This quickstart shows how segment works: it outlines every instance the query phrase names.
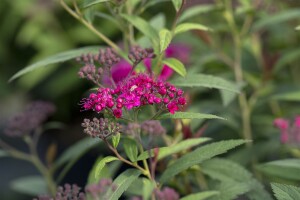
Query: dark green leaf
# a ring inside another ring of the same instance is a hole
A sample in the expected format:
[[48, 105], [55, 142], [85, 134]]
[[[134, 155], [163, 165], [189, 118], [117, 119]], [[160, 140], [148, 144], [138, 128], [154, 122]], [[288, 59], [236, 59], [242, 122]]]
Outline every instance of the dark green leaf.
[[169, 45], [172, 39], [172, 35], [170, 31], [166, 29], [162, 29], [159, 33], [160, 41], [160, 52], [163, 52]]
[[280, 59], [277, 61], [273, 70], [275, 72], [277, 72], [285, 66], [289, 65], [290, 64], [295, 61], [299, 60], [300, 54], [300, 49], [294, 49], [296, 50], [289, 51], [285, 53], [281, 56], [280, 55]]
[[191, 75], [187, 75], [185, 78], [181, 77], [176, 79], [170, 82], [173, 84], [180, 87], [205, 87], [212, 88], [229, 91], [237, 93], [241, 92], [237, 84], [233, 83], [222, 78], [210, 75], [200, 74], [195, 74]]
[[94, 53], [98, 52], [101, 47], [102, 46], [95, 46], [91, 47], [85, 47], [77, 49], [64, 52], [51, 56], [28, 66], [27, 66], [21, 70], [11, 77], [9, 81], [12, 81], [17, 78], [27, 73], [45, 66], [52, 64], [63, 62], [68, 60], [73, 59], [83, 54], [90, 53]]
[[300, 188], [290, 185], [275, 183], [271, 183], [272, 189], [277, 199], [278, 200], [296, 200], [300, 199]]
[[217, 155], [227, 152], [227, 151], [245, 143], [247, 141], [243, 140], [229, 140], [225, 141], [217, 142], [210, 144], [206, 145], [195, 150], [185, 155], [178, 159], [167, 168], [163, 173], [160, 179], [160, 182], [163, 183], [172, 178], [176, 175], [182, 171], [183, 171], [194, 165], [199, 164], [204, 161], [209, 159]]
[[287, 101], [300, 101], [300, 92], [299, 90], [295, 90], [297, 91], [287, 92], [282, 94], [278, 94], [273, 96], [272, 99]]
[[205, 192], [201, 192], [189, 195], [182, 198], [179, 200], [203, 200], [210, 199], [210, 197], [215, 196], [221, 194], [217, 191], [203, 191]]
[[262, 19], [257, 21], [253, 26], [253, 30], [256, 31], [274, 24], [279, 25], [277, 24], [282, 23], [292, 19], [295, 19], [300, 17], [300, 9], [289, 9], [281, 12], [277, 12], [270, 16], [262, 18]]
[[178, 60], [174, 58], [170, 58], [163, 60], [163, 63], [167, 65], [167, 66], [171, 68], [175, 71], [180, 75], [182, 76], [186, 76], [186, 70], [184, 65]]
[[[159, 160], [160, 160], [170, 155], [180, 152], [184, 150], [200, 144], [206, 142], [210, 140], [210, 138], [206, 138], [202, 137], [201, 138], [197, 138], [189, 139], [184, 140], [174, 145], [166, 147], [163, 147], [159, 148], [158, 159]], [[149, 152], [147, 151], [146, 151], [139, 155], [136, 161], [148, 159], [149, 157]], [[154, 156], [154, 153], [152, 149], [151, 151], [150, 151], [151, 156]]]
[[106, 195], [108, 200], [118, 200], [121, 196], [128, 188], [132, 183], [134, 181], [138, 178], [141, 173], [139, 170], [133, 169], [127, 169], [126, 171], [121, 174], [114, 180], [113, 185], [117, 186], [116, 187], [114, 191], [110, 190], [108, 191]]
[[47, 194], [47, 186], [45, 180], [40, 176], [28, 176], [26, 177], [22, 177], [12, 181], [10, 184], [13, 190], [26, 194], [35, 196], [38, 195], [43, 194]]
[[215, 115], [209, 114], [198, 113], [184, 112], [176, 112], [175, 114], [167, 113], [159, 116], [158, 119], [223, 119], [224, 121], [224, 118]]
[[138, 150], [137, 144], [135, 140], [128, 138], [126, 138], [122, 141], [124, 141], [123, 146], [124, 144], [124, 149], [126, 154], [131, 161], [133, 161], [137, 160]]
[[198, 30], [207, 31], [211, 31], [211, 29], [203, 25], [194, 23], [181, 23], [183, 24], [179, 24], [175, 29], [175, 35], [191, 30]]

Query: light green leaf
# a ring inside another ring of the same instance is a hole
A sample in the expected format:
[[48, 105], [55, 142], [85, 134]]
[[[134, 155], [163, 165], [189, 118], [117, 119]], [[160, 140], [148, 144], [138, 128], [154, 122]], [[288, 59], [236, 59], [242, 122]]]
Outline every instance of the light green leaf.
[[128, 188], [132, 183], [134, 181], [138, 178], [141, 173], [139, 170], [133, 169], [127, 169], [126, 171], [121, 174], [114, 180], [113, 185], [117, 186], [116, 187], [114, 191], [110, 190], [107, 192], [106, 196], [108, 200], [118, 200], [121, 196]]
[[176, 79], [170, 82], [176, 86], [183, 87], [204, 87], [213, 88], [217, 89], [230, 91], [232, 92], [239, 93], [240, 91], [239, 86], [238, 88], [237, 84], [233, 83], [222, 78], [210, 75], [200, 74], [195, 74], [191, 75], [188, 75], [184, 78], [181, 77]]
[[172, 35], [170, 31], [166, 29], [162, 29], [159, 33], [160, 41], [160, 52], [163, 52], [169, 45], [172, 39]]
[[215, 198], [218, 200], [231, 200], [239, 198], [237, 197], [248, 192], [249, 191], [249, 187], [247, 187], [246, 183], [241, 183], [237, 184], [236, 182], [232, 181], [225, 181], [227, 182], [223, 182], [219, 185], [218, 189], [220, 192], [219, 198]]
[[23, 177], [13, 180], [10, 184], [13, 190], [26, 194], [35, 196], [38, 195], [43, 194], [47, 194], [47, 186], [45, 180], [40, 176], [25, 176], [27, 177]]
[[88, 137], [77, 142], [71, 146], [66, 150], [63, 153], [54, 164], [55, 166], [55, 168], [57, 168], [69, 161], [72, 160], [80, 158], [83, 155], [89, 150], [94, 147], [98, 145], [101, 141], [97, 139]]
[[193, 151], [185, 155], [178, 159], [167, 168], [163, 173], [160, 179], [160, 183], [164, 183], [172, 178], [179, 173], [193, 166], [211, 158], [217, 155], [227, 152], [227, 151], [245, 143], [247, 141], [243, 140], [226, 140], [228, 141], [223, 141], [217, 142], [200, 147]]
[[179, 200], [204, 200], [208, 199], [213, 196], [215, 196], [220, 194], [220, 192], [216, 191], [203, 191], [205, 192], [201, 192], [189, 195], [182, 198]]
[[294, 29], [299, 31], [300, 29], [300, 25], [296, 27], [296, 28]]
[[88, 0], [84, 2], [80, 7], [84, 9], [95, 5], [101, 3], [108, 2], [111, 0]]
[[181, 23], [183, 24], [179, 24], [175, 29], [175, 35], [177, 34], [191, 30], [198, 30], [207, 31], [211, 31], [211, 29], [203, 25], [194, 23]]
[[107, 156], [100, 160], [99, 164], [98, 162], [97, 164], [95, 172], [95, 179], [98, 179], [102, 170], [106, 164], [107, 163], [117, 160], [119, 159], [113, 156]]
[[167, 66], [171, 68], [175, 71], [180, 75], [182, 76], [186, 76], [186, 70], [184, 65], [178, 60], [174, 58], [170, 58], [163, 60], [163, 63], [167, 65]]
[[141, 32], [146, 36], [151, 39], [154, 44], [158, 44], [159, 38], [159, 36], [156, 30], [148, 23], [143, 19], [137, 16], [129, 15], [125, 14], [121, 14], [121, 16], [131, 23], [134, 26]]
[[300, 101], [300, 91], [298, 90], [296, 91], [288, 92], [281, 94], [274, 95], [273, 97], [270, 98], [277, 100], [290, 101]]
[[117, 147], [120, 141], [121, 135], [119, 132], [117, 134], [112, 136], [112, 143], [114, 148], [118, 148]]
[[164, 14], [162, 13], [160, 13], [151, 18], [149, 22], [152, 27], [156, 30], [159, 31], [163, 29], [165, 27], [166, 23], [166, 18]]
[[213, 4], [209, 5], [208, 3], [207, 5], [203, 4], [202, 5], [196, 6], [192, 6], [184, 10], [180, 17], [178, 21], [181, 22], [200, 14], [209, 12], [220, 8]]
[[221, 97], [222, 99], [222, 103], [224, 107], [225, 105], [225, 107], [229, 105], [237, 96], [237, 93], [232, 92], [224, 90], [220, 90]]
[[183, 1], [184, 0], [172, 0], [172, 2], [176, 11], [179, 11], [180, 7], [181, 8]]
[[260, 29], [268, 27], [268, 26], [276, 24], [277, 25], [280, 23], [286, 22], [286, 21], [298, 18], [300, 17], [300, 9], [289, 9], [281, 12], [278, 12], [270, 16], [262, 18], [262, 19], [257, 21], [253, 26], [253, 30], [256, 31], [260, 30]]
[[93, 46], [91, 47], [85, 47], [77, 49], [64, 52], [51, 56], [35, 63], [25, 67], [10, 78], [9, 82], [10, 82], [19, 77], [27, 73], [45, 66], [57, 63], [64, 62], [68, 60], [73, 59], [83, 54], [90, 53], [94, 53], [98, 52], [101, 47], [102, 46]]
[[175, 114], [167, 113], [164, 114], [159, 116], [158, 119], [190, 119], [223, 119], [224, 121], [224, 118], [215, 115], [209, 114], [198, 113], [184, 112], [175, 112]]
[[276, 63], [274, 67], [274, 70], [273, 71], [278, 73], [279, 70], [288, 65], [298, 60], [299, 60], [300, 54], [300, 49], [293, 49], [295, 50], [285, 52]]
[[264, 173], [268, 175], [269, 175], [286, 179], [300, 181], [300, 159], [282, 159], [284, 160], [279, 160], [270, 162], [263, 164], [257, 166], [258, 169]]
[[300, 188], [290, 185], [275, 183], [271, 183], [271, 186], [277, 200], [296, 200], [300, 199]]
[[[159, 160], [160, 160], [170, 155], [171, 155], [175, 154], [184, 150], [195, 146], [208, 141], [211, 139], [202, 137], [201, 138], [197, 138], [187, 139], [180, 142], [176, 144], [171, 146], [163, 147], [159, 148], [158, 159]], [[136, 161], [144, 160], [149, 158], [149, 152], [147, 151], [146, 151], [139, 155]], [[153, 148], [150, 152], [151, 156], [152, 158], [154, 155], [154, 153]]]
[[126, 154], [131, 161], [135, 161], [137, 159], [138, 151], [137, 144], [135, 140], [128, 138], [126, 138], [122, 141], [124, 141], [123, 146], [124, 144], [124, 149]]

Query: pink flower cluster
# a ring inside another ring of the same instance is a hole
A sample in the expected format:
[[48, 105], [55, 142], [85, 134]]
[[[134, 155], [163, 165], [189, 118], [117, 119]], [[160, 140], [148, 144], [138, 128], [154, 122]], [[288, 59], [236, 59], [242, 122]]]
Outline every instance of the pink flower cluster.
[[160, 80], [155, 80], [147, 74], [143, 73], [131, 76], [119, 83], [115, 89], [105, 88], [99, 88], [97, 93], [91, 93], [89, 97], [85, 99], [83, 99], [82, 103], [84, 110], [89, 110], [91, 109], [97, 112], [101, 112], [101, 111], [106, 109], [112, 112], [115, 117], [120, 118], [122, 115], [122, 108], [126, 107], [125, 108], [129, 110], [135, 107], [138, 107], [146, 105], [156, 105], [160, 107], [160, 109], [167, 110], [173, 114], [179, 109], [179, 107], [186, 104], [186, 100], [183, 96], [183, 91], [177, 88], [171, 84]]
[[281, 130], [281, 142], [284, 144], [300, 144], [300, 116], [296, 116], [292, 124], [290, 121], [286, 119], [282, 118], [278, 118], [274, 120], [274, 126]]

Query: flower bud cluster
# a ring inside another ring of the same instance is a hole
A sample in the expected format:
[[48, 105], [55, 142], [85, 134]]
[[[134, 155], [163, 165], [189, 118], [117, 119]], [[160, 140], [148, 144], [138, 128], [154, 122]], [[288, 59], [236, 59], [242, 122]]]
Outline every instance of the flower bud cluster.
[[289, 120], [282, 118], [278, 118], [274, 120], [274, 126], [280, 130], [281, 132], [281, 142], [284, 144], [300, 145], [300, 116], [296, 116], [293, 122], [290, 122]]
[[163, 200], [179, 200], [179, 195], [174, 189], [167, 187], [166, 187], [162, 190], [155, 189], [154, 191], [156, 199]]
[[138, 133], [140, 132], [141, 126], [140, 124], [135, 122], [130, 122], [132, 123], [128, 123], [127, 126], [124, 126], [122, 132], [123, 133], [127, 134], [128, 135], [134, 136]]
[[80, 125], [85, 128], [83, 132], [93, 137], [98, 137], [102, 139], [103, 139], [113, 134], [115, 134], [119, 132], [120, 130], [120, 125], [117, 123], [109, 121], [106, 117], [105, 119], [103, 118], [98, 119], [94, 117], [92, 121], [88, 119], [84, 119], [84, 122]]
[[131, 49], [129, 54], [128, 57], [132, 62], [133, 64], [133, 66], [135, 66], [142, 61], [147, 58], [154, 58], [155, 56], [154, 52], [152, 48], [145, 48], [147, 49], [142, 48], [139, 46], [133, 46]]
[[80, 188], [75, 184], [71, 185], [66, 183], [64, 187], [58, 187], [56, 194], [57, 195], [53, 198], [45, 195], [44, 196], [40, 196], [37, 198], [32, 199], [34, 200], [86, 200], [86, 197], [84, 193], [82, 192], [80, 192]]
[[110, 190], [115, 191], [116, 189], [116, 185], [113, 184], [112, 179], [106, 178], [104, 178], [100, 180], [99, 183], [95, 184], [87, 185], [85, 189], [86, 193], [92, 194], [90, 195], [95, 199], [100, 199], [98, 198], [105, 200], [106, 198], [105, 194]]
[[180, 106], [186, 105], [186, 100], [183, 96], [183, 92], [181, 89], [177, 89], [174, 85], [159, 80], [157, 81], [152, 78], [146, 74], [142, 73], [130, 77], [119, 83], [115, 89], [105, 88], [99, 88], [97, 93], [90, 94], [89, 98], [83, 99], [82, 104], [84, 110], [88, 110], [91, 109], [97, 112], [101, 112], [101, 111], [106, 109], [112, 111], [114, 116], [119, 119], [122, 115], [122, 108], [125, 108], [129, 110], [135, 107], [138, 107], [146, 105], [157, 105], [160, 109], [168, 111], [173, 114], [178, 111]]
[[157, 136], [165, 134], [166, 132], [165, 128], [161, 125], [160, 121], [156, 120], [148, 120], [144, 122], [143, 122], [141, 126], [142, 133], [143, 132], [147, 134]]
[[41, 125], [51, 114], [55, 112], [55, 107], [52, 103], [43, 101], [34, 101], [26, 107], [24, 111], [16, 115], [9, 120], [6, 127], [4, 131], [5, 134], [9, 136], [15, 136], [20, 137], [26, 134], [28, 134], [35, 129]]

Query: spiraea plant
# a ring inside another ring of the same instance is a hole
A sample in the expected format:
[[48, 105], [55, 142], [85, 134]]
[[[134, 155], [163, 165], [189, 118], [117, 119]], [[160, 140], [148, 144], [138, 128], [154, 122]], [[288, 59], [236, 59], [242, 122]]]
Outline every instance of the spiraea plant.
[[[195, 1], [183, 0], [158, 1], [154, 0], [58, 0], [63, 9], [100, 39], [101, 46], [85, 47], [61, 53], [35, 64], [29, 66], [17, 73], [11, 80], [42, 66], [75, 59], [78, 64], [71, 64], [79, 68], [78, 73], [80, 84], [90, 84], [90, 90], [82, 91], [82, 99], [71, 99], [82, 115], [91, 115], [81, 120], [82, 131], [87, 137], [70, 147], [57, 158], [48, 163], [44, 162], [36, 152], [37, 139], [40, 133], [40, 126], [53, 111], [53, 107], [44, 103], [37, 104], [9, 123], [6, 134], [10, 136], [21, 137], [29, 144], [30, 153], [22, 152], [1, 141], [1, 145], [8, 155], [33, 162], [41, 174], [39, 181], [46, 183], [47, 189], [36, 192], [37, 199], [74, 199], [115, 200], [119, 199], [146, 200], [192, 200], [207, 199], [226, 200], [237, 199], [272, 200], [271, 187], [277, 199], [300, 199], [300, 189], [294, 186], [277, 183], [267, 184], [269, 180], [279, 182], [286, 179], [296, 186], [299, 181], [299, 150], [300, 134], [299, 116], [292, 122], [284, 119], [278, 99], [296, 97], [277, 95], [269, 99], [269, 95], [276, 92], [272, 85], [275, 78], [272, 69], [285, 63], [286, 59], [276, 64], [278, 58], [263, 53], [268, 44], [263, 43], [265, 36], [262, 32], [264, 25], [272, 24], [274, 20], [263, 19], [256, 23], [257, 19], [275, 11], [260, 1], [239, 1], [223, 0], [209, 1], [204, 5]], [[86, 178], [82, 192], [76, 184], [62, 187], [65, 176], [80, 157], [93, 147], [101, 147], [98, 157]], [[98, 24], [106, 20], [119, 33], [118, 38], [105, 34], [107, 30]], [[272, 153], [275, 148], [282, 148], [285, 156], [290, 158], [259, 164], [280, 157]], [[281, 132], [281, 147], [278, 134], [268, 134], [274, 130], [271, 121], [276, 117], [274, 124]], [[167, 12], [159, 10], [161, 4], [172, 10]], [[278, 179], [267, 179], [264, 175], [273, 175]], [[267, 128], [262, 130], [260, 125], [267, 121]], [[283, 19], [300, 15], [296, 12]], [[221, 99], [216, 95], [214, 91], [220, 92]], [[24, 185], [24, 180], [16, 184]], [[207, 16], [198, 19], [203, 13]], [[268, 30], [267, 35], [275, 30]], [[49, 146], [49, 153], [53, 147]]]

